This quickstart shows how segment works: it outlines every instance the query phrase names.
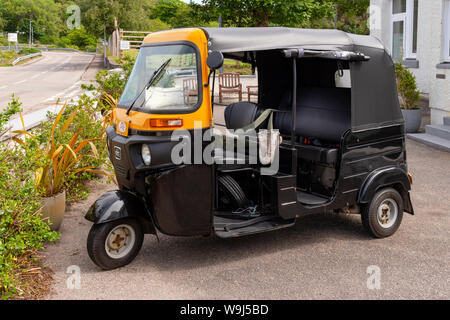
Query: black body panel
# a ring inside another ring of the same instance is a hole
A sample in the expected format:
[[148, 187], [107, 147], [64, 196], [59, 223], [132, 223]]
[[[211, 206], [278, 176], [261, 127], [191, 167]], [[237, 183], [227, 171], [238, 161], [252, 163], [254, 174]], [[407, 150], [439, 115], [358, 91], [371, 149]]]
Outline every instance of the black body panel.
[[115, 221], [122, 219], [131, 217], [139, 219], [145, 233], [149, 233], [156, 234], [156, 231], [150, 215], [143, 202], [135, 195], [131, 193], [117, 190], [108, 192], [99, 198], [91, 207], [84, 217], [95, 224], [100, 224]]
[[[344, 136], [341, 142], [339, 161], [337, 167], [337, 179], [334, 193], [326, 203], [310, 204], [309, 200], [304, 203], [298, 202], [296, 210], [290, 212], [290, 215], [283, 215], [285, 219], [294, 218], [296, 214], [301, 216], [366, 204], [381, 187], [393, 187], [398, 190], [403, 197], [405, 210], [410, 213], [414, 213], [409, 198], [409, 192], [411, 188], [407, 174], [404, 127], [399, 125], [355, 133], [348, 131]], [[303, 156], [301, 147], [298, 152], [298, 157]]]
[[186, 236], [209, 235], [212, 229], [213, 193], [213, 166], [199, 165], [186, 165], [150, 177], [150, 192], [153, 206], [152, 210], [156, 225], [161, 232], [169, 235]]

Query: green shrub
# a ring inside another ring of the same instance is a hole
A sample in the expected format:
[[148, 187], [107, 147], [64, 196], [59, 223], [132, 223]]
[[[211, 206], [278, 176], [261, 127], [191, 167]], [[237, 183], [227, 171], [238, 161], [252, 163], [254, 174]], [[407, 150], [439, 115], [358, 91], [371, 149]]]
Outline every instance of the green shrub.
[[2, 35], [0, 31], [0, 46], [8, 46], [8, 38]]
[[63, 47], [72, 48], [83, 50], [85, 50], [88, 48], [97, 48], [98, 39], [90, 34], [82, 27], [79, 29], [75, 29], [69, 32], [66, 37], [61, 37], [58, 42], [58, 45]]
[[[111, 95], [115, 99], [119, 99], [122, 93], [130, 75], [134, 65], [136, 57], [128, 54], [125, 54], [120, 62], [122, 68], [122, 72], [111, 71], [103, 70], [99, 71], [96, 76], [96, 90], [98, 93], [100, 98], [99, 101], [103, 102], [103, 98], [105, 94]], [[94, 89], [94, 86], [83, 86], [84, 89]]]
[[5, 65], [9, 66], [17, 57], [17, 53], [15, 51], [11, 50], [12, 51], [0, 51], [0, 66]]
[[43, 249], [46, 242], [50, 241], [55, 242], [58, 238], [58, 233], [50, 231], [49, 225], [41, 219], [40, 210], [41, 202], [34, 185], [33, 159], [35, 155], [33, 149], [29, 149], [23, 146], [7, 147], [3, 145], [0, 149], [0, 267], [0, 299], [7, 299], [21, 294], [27, 289], [25, 284], [21, 283], [21, 275], [25, 274], [32, 263], [39, 261], [35, 256], [36, 252]]
[[399, 99], [400, 104], [402, 109], [407, 109], [405, 110], [413, 109], [417, 109], [420, 98], [420, 93], [417, 89], [416, 81], [415, 77], [409, 70], [404, 67], [402, 63], [397, 62], [395, 65], [397, 84]]
[[[74, 169], [84, 168], [86, 167], [99, 168], [108, 162], [107, 151], [105, 137], [105, 129], [100, 121], [101, 107], [95, 100], [83, 94], [75, 105], [68, 105], [63, 113], [55, 132], [55, 145], [66, 143], [78, 132], [82, 131], [78, 137], [78, 141], [91, 140], [94, 145], [97, 152], [97, 157], [93, 156], [90, 148], [83, 148], [77, 156], [80, 159]], [[87, 198], [88, 190], [84, 185], [85, 181], [97, 179], [97, 174], [90, 172], [80, 172], [67, 176], [64, 182], [64, 187], [66, 191], [67, 199], [68, 203]], [[57, 114], [47, 113], [48, 120], [42, 123], [42, 125], [33, 132], [37, 142], [33, 147], [37, 147], [44, 144], [48, 141], [53, 124]], [[64, 124], [75, 109], [79, 109], [70, 125], [62, 135], [60, 133]]]
[[4, 110], [0, 112], [0, 132], [3, 132], [5, 128], [7, 123], [11, 118], [11, 117], [20, 112], [22, 112], [22, 111], [21, 107], [22, 103], [18, 101], [20, 100], [13, 95], [15, 94], [12, 94], [11, 99], [7, 106]]
[[33, 48], [24, 48], [19, 51], [19, 54], [24, 55], [28, 55], [40, 52], [40, 50]]

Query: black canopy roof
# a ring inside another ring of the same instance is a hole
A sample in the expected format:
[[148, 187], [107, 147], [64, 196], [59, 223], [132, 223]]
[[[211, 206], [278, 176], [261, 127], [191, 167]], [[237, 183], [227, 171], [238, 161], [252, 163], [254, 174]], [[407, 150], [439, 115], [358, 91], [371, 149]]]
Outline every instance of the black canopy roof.
[[371, 36], [350, 34], [339, 30], [311, 29], [300, 29], [277, 27], [270, 27], [264, 28], [202, 28], [208, 37], [208, 49], [212, 51], [220, 51], [228, 57], [233, 57], [241, 60], [245, 58], [245, 52], [259, 52], [280, 49], [301, 48], [307, 50], [338, 51], [351, 51], [361, 53], [370, 58], [370, 61], [358, 62], [351, 62], [350, 66], [352, 86], [352, 120], [352, 131], [358, 131], [394, 125], [400, 125], [404, 123], [398, 99], [394, 64], [391, 57], [379, 40]]
[[369, 36], [350, 34], [339, 30], [317, 29], [302, 29], [278, 27], [256, 27], [254, 28], [203, 28], [207, 35], [209, 42], [209, 49], [225, 53], [236, 52], [269, 50], [273, 49], [296, 48], [300, 47], [305, 49], [318, 50], [346, 50], [350, 49], [355, 45], [380, 49], [385, 50], [380, 41], [373, 37]]

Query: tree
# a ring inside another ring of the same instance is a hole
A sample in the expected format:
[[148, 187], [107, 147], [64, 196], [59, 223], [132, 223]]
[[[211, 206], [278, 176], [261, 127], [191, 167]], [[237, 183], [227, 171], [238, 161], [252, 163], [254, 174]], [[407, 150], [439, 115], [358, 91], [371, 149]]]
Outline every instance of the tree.
[[120, 2], [116, 0], [81, 0], [77, 2], [80, 7], [82, 15], [81, 20], [87, 31], [90, 33], [103, 38], [104, 29], [106, 28], [107, 35], [112, 33], [114, 30], [114, 18], [119, 17], [120, 11]]
[[170, 23], [170, 20], [176, 16], [177, 12], [178, 9], [182, 7], [187, 7], [187, 4], [186, 4], [180, 0], [158, 0], [160, 1], [156, 1], [154, 5], [151, 9], [151, 16], [154, 20], [155, 19], [157, 18], [166, 23]]
[[203, 7], [207, 9], [207, 14], [213, 14], [216, 18], [221, 15], [225, 26], [249, 27], [274, 25], [287, 26], [305, 26], [313, 19], [325, 16], [332, 16], [333, 11], [333, 7], [331, 3], [326, 1], [304, 0], [292, 0], [288, 1], [282, 0], [203, 0]]
[[151, 17], [160, 19], [167, 24], [175, 28], [194, 27], [203, 26], [205, 23], [197, 18], [191, 5], [179, 0], [159, 0], [151, 10]]
[[74, 46], [80, 49], [84, 50], [88, 48], [92, 48], [95, 49], [97, 45], [98, 39], [95, 37], [87, 33], [84, 27], [79, 28], [71, 30], [65, 37], [61, 37], [59, 44], [65, 47], [72, 47]]
[[[368, 9], [370, 4], [370, 0], [317, 0], [323, 3], [327, 3], [332, 6], [336, 6], [337, 12], [337, 28], [343, 31], [360, 34], [369, 34], [370, 30], [368, 24], [369, 14]], [[311, 22], [311, 26], [315, 28], [334, 28], [334, 13], [333, 15], [333, 19], [325, 18], [316, 19]]]
[[1, 11], [0, 14], [0, 31], [3, 30], [4, 27], [6, 23], [7, 22], [3, 19]]
[[30, 20], [33, 20], [34, 37], [48, 43], [58, 37], [63, 25], [60, 13], [53, 0], [0, 0], [0, 14], [4, 23], [4, 30], [10, 32], [20, 31], [27, 39], [29, 35]]

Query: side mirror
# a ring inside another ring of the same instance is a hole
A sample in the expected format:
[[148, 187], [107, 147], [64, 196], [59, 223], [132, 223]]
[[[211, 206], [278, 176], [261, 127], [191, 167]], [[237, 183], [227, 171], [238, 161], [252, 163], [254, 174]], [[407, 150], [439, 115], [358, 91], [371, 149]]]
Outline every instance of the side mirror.
[[221, 68], [224, 62], [224, 57], [222, 53], [218, 51], [214, 51], [210, 53], [209, 54], [207, 60], [207, 64], [211, 71]]

